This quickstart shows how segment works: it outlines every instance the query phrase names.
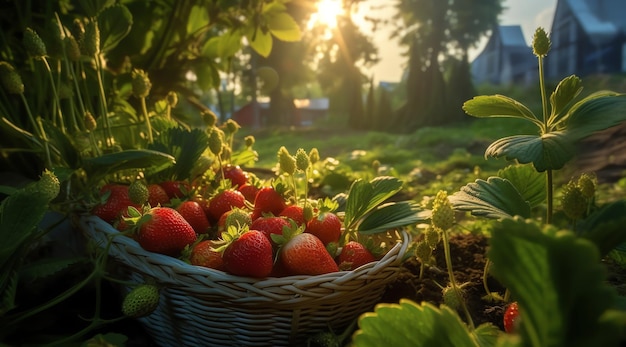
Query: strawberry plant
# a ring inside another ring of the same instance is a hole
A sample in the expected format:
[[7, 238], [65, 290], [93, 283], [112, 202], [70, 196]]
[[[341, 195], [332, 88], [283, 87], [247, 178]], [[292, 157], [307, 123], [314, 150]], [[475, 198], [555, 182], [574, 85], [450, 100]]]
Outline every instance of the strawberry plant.
[[[626, 120], [626, 95], [609, 91], [596, 92], [576, 101], [582, 90], [582, 81], [576, 76], [565, 77], [547, 97], [543, 74], [543, 58], [549, 53], [550, 41], [544, 30], [538, 28], [533, 39], [533, 52], [538, 59], [542, 114], [537, 116], [527, 107], [514, 99], [501, 95], [478, 96], [466, 102], [462, 108], [470, 115], [481, 118], [501, 117], [522, 119], [535, 125], [538, 134], [508, 136], [495, 141], [486, 149], [485, 156], [508, 159], [515, 162], [487, 179], [468, 183], [450, 197], [446, 213], [442, 213], [440, 200], [436, 197], [432, 207], [431, 224], [433, 228], [454, 226], [452, 216], [462, 213], [487, 219], [489, 243], [485, 276], [493, 276], [507, 289], [503, 299], [516, 303], [515, 314], [508, 311], [502, 319], [508, 335], [489, 322], [474, 326], [467, 310], [463, 321], [454, 309], [445, 304], [438, 307], [430, 303], [402, 300], [398, 303], [379, 304], [374, 311], [361, 316], [358, 330], [353, 336], [354, 346], [375, 346], [385, 344], [424, 346], [617, 346], [623, 343], [623, 332], [626, 313], [614, 287], [606, 283], [606, 270], [601, 261], [626, 240], [619, 226], [624, 224], [625, 202], [620, 200], [601, 206], [595, 204], [593, 175], [585, 174], [577, 179], [573, 178], [561, 191], [562, 214], [556, 214], [554, 173], [575, 157], [576, 144], [595, 132], [614, 126]], [[425, 263], [430, 261], [432, 248], [428, 246], [431, 233], [428, 228], [415, 253]], [[457, 290], [454, 296], [462, 308], [464, 299]], [[451, 289], [455, 288], [454, 277], [451, 273]], [[449, 252], [445, 252], [449, 272]], [[519, 317], [512, 325], [512, 315]], [[545, 210], [543, 218], [536, 214]], [[444, 231], [443, 246], [447, 244]]]

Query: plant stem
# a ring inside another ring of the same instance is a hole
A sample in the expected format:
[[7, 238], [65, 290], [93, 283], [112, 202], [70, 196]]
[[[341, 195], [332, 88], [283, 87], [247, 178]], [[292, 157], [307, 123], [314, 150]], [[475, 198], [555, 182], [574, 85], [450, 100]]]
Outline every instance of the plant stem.
[[64, 121], [57, 90], [56, 88], [56, 84], [52, 75], [52, 72], [46, 57], [41, 57], [49, 76], [54, 97], [54, 102], [55, 108], [57, 112], [57, 117], [59, 121], [59, 127], [64, 134], [66, 132]]
[[474, 324], [460, 289], [456, 282], [453, 271], [450, 250], [448, 232], [445, 230], [442, 231], [443, 237], [444, 252], [449, 279], [449, 280], [461, 304], [467, 320], [467, 323], [472, 331], [475, 329]]
[[23, 93], [20, 93], [20, 96], [24, 105], [30, 121], [31, 121], [32, 125], [37, 136], [43, 143], [44, 148], [46, 156], [46, 160], [49, 168], [52, 169], [52, 163], [51, 159], [49, 143], [42, 125], [41, 123], [36, 121], [31, 111], [27, 101]]
[[141, 106], [143, 115], [145, 119], [145, 123], [147, 128], [148, 135], [148, 139], [149, 143], [153, 143], [153, 139], [151, 123], [149, 117], [146, 104], [145, 97], [141, 97]]
[[99, 89], [99, 100], [101, 108], [102, 116], [104, 120], [104, 125], [105, 147], [112, 147], [113, 143], [112, 144], [113, 139], [111, 131], [111, 127], [110, 122], [108, 116], [108, 110], [106, 98], [106, 94], [104, 88], [102, 65], [100, 59], [99, 53], [94, 54], [94, 58]]
[[[549, 118], [548, 109], [548, 104], [546, 92], [544, 70], [544, 61], [543, 56], [538, 56], [539, 79], [540, 85], [540, 90], [542, 103], [543, 123], [542, 135], [550, 131], [548, 127], [548, 116]], [[551, 222], [553, 211], [553, 173], [551, 169], [546, 169], [546, 195], [547, 203], [546, 220], [546, 224], [550, 224]]]

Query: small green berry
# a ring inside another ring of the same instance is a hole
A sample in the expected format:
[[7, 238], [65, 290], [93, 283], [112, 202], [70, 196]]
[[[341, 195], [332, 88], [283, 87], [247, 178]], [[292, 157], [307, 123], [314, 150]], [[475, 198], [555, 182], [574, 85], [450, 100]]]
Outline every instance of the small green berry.
[[433, 202], [432, 215], [431, 223], [433, 227], [438, 228], [442, 230], [446, 230], [452, 227], [455, 222], [455, 218], [454, 211], [450, 202], [447, 195], [447, 192], [440, 190], [436, 195]]
[[320, 157], [319, 152], [317, 148], [312, 148], [309, 154], [309, 159], [311, 164], [313, 164], [317, 163], [320, 159]]
[[228, 214], [225, 219], [224, 226], [225, 229], [228, 229], [229, 226], [234, 226], [238, 228], [245, 226], [249, 226], [252, 222], [250, 213], [240, 208], [233, 208]]
[[280, 146], [278, 153], [278, 161], [280, 168], [283, 172], [288, 174], [293, 175], [296, 169], [296, 161], [294, 157], [290, 155], [288, 151], [285, 146]]
[[148, 96], [150, 92], [151, 86], [152, 86], [149, 78], [147, 74], [144, 70], [139, 69], [135, 69], [132, 73], [132, 92], [135, 97], [140, 98], [144, 98]]
[[453, 286], [449, 285], [447, 287], [443, 288], [442, 293], [443, 299], [443, 303], [454, 310], [459, 310], [463, 307], [462, 299], [463, 301], [465, 296], [464, 291], [461, 286], [457, 286], [456, 289]]
[[571, 180], [563, 189], [563, 194], [561, 200], [563, 211], [568, 218], [575, 220], [579, 219], [584, 216], [588, 206], [588, 200], [583, 193], [579, 187]]
[[74, 37], [70, 36], [66, 36], [64, 40], [64, 44], [67, 56], [69, 60], [75, 62], [80, 60], [81, 56], [80, 48], [78, 43]]
[[212, 112], [208, 110], [201, 113], [201, 117], [207, 128], [211, 128], [215, 126], [217, 123], [217, 116]]
[[171, 91], [167, 94], [166, 99], [166, 100], [169, 106], [173, 108], [178, 104], [178, 96], [176, 92]]
[[100, 34], [98, 26], [94, 21], [89, 21], [85, 27], [84, 38], [82, 41], [81, 51], [87, 56], [92, 57], [100, 52]]
[[254, 145], [255, 141], [255, 137], [251, 135], [244, 137], [245, 146], [248, 148], [250, 148]]
[[577, 184], [583, 195], [588, 199], [592, 199], [595, 194], [597, 183], [597, 179], [595, 175], [591, 173], [583, 173], [579, 178]]
[[227, 130], [229, 134], [235, 134], [241, 127], [236, 121], [232, 119], [228, 119], [225, 124]]
[[380, 170], [381, 162], [378, 160], [373, 160], [372, 165], [372, 169], [375, 174], [378, 174], [379, 170]]
[[217, 156], [221, 154], [223, 148], [224, 136], [223, 132], [219, 129], [215, 127], [212, 127], [209, 134], [209, 139], [208, 144], [209, 142], [209, 148], [212, 153]]
[[426, 242], [422, 241], [416, 243], [415, 254], [416, 258], [420, 260], [422, 263], [426, 264], [430, 264], [432, 256], [432, 249]]
[[23, 38], [23, 43], [27, 52], [32, 56], [38, 58], [43, 57], [47, 55], [46, 47], [43, 41], [40, 37], [34, 30], [30, 28], [26, 28]]
[[129, 198], [133, 203], [137, 204], [142, 205], [148, 201], [149, 195], [149, 191], [146, 185], [140, 180], [136, 180], [130, 184], [128, 194], [129, 194]]
[[551, 43], [549, 38], [547, 34], [543, 28], [540, 27], [536, 29], [532, 42], [533, 54], [538, 57], [545, 57], [548, 53], [550, 49]]
[[135, 318], [143, 317], [149, 315], [157, 308], [160, 299], [158, 287], [148, 284], [144, 284], [136, 287], [129, 292], [124, 299], [122, 305], [122, 313], [127, 316]]
[[440, 240], [440, 230], [435, 228], [429, 227], [431, 228], [428, 228], [425, 234], [425, 240], [428, 245], [431, 249], [435, 249], [437, 246]]
[[84, 40], [85, 34], [85, 28], [83, 23], [79, 18], [75, 18], [73, 21], [71, 27], [70, 25], [70, 30], [72, 35], [79, 44]]
[[45, 169], [42, 174], [37, 184], [37, 188], [39, 192], [46, 200], [50, 201], [57, 197], [60, 191], [60, 182], [56, 175], [51, 171]]
[[295, 158], [296, 168], [299, 170], [303, 171], [307, 170], [310, 165], [310, 162], [309, 157], [305, 150], [301, 148], [300, 148], [296, 151]]
[[8, 93], [13, 94], [22, 94], [24, 91], [24, 85], [22, 81], [21, 77], [12, 65], [7, 62], [2, 61], [4, 62], [0, 62], [0, 81], [2, 85]]

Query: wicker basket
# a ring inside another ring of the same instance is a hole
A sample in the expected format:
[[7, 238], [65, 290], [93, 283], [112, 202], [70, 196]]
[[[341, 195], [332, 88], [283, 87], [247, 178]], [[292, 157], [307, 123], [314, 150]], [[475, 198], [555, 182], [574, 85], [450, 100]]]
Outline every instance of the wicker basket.
[[[336, 330], [346, 327], [361, 314], [372, 309], [381, 298], [388, 283], [394, 279], [409, 245], [409, 235], [402, 230], [402, 242], [396, 243], [380, 261], [367, 264], [353, 271], [344, 271], [315, 276], [295, 276], [261, 279], [234, 276], [221, 271], [191, 265], [174, 258], [145, 251], [136, 241], [127, 237], [113, 237], [109, 252], [125, 269], [131, 281], [144, 282], [146, 277], [153, 277], [160, 287], [161, 298], [157, 310], [148, 316], [138, 319], [148, 332], [160, 346], [295, 346], [306, 345], [306, 338], [312, 334], [332, 327]], [[77, 223], [86, 236], [101, 246], [107, 243], [110, 235], [118, 233], [115, 229], [96, 216], [79, 216]]]

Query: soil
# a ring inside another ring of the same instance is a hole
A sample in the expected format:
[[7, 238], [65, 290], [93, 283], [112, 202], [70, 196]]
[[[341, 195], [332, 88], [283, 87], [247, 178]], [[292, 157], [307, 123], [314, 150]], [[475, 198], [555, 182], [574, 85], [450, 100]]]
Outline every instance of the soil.
[[[478, 234], [453, 234], [450, 238], [450, 249], [453, 256], [452, 265], [457, 284], [468, 283], [463, 287], [467, 306], [473, 321], [476, 326], [489, 321], [502, 329], [502, 315], [506, 306], [501, 302], [488, 302], [482, 298], [487, 294], [483, 284], [483, 276], [486, 259], [486, 249], [488, 241], [486, 237]], [[442, 301], [442, 290], [440, 286], [445, 287], [449, 282], [448, 274], [446, 268], [443, 247], [438, 247], [433, 254], [437, 263], [425, 268], [421, 279], [420, 275], [420, 261], [413, 257], [404, 263], [396, 280], [389, 285], [381, 302], [396, 303], [402, 298], [410, 299], [416, 302], [429, 302], [439, 307]], [[504, 294], [504, 288], [493, 277], [487, 276], [487, 284], [490, 291]], [[465, 316], [459, 312], [461, 317]]]

